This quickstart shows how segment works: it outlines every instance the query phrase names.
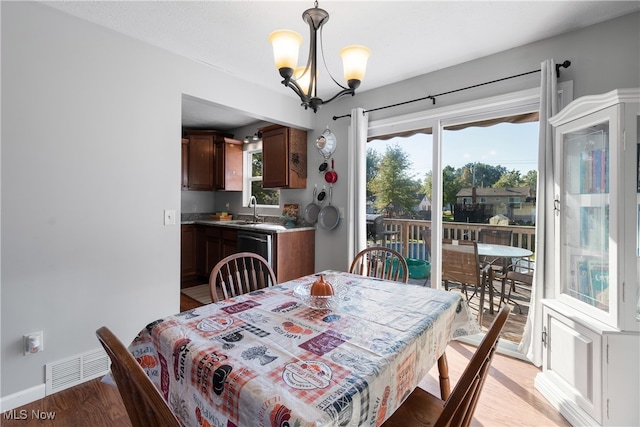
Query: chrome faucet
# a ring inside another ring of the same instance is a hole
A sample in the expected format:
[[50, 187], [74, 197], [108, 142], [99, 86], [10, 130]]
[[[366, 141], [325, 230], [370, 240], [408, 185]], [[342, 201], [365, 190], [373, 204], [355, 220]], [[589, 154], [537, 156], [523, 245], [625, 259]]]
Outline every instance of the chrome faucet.
[[255, 222], [259, 222], [260, 218], [257, 214], [256, 209], [257, 211], [257, 202], [256, 197], [252, 195], [250, 198], [249, 204], [248, 207], [253, 207], [253, 221]]

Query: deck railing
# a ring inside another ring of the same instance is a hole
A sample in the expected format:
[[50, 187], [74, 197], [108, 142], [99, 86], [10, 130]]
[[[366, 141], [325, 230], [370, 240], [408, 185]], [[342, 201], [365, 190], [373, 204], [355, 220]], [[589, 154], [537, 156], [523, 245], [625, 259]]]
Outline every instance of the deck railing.
[[[379, 238], [384, 244], [397, 250], [406, 258], [427, 259], [424, 241], [422, 237], [422, 231], [431, 227], [431, 221], [423, 220], [395, 219], [385, 218], [384, 222], [385, 230], [384, 236]], [[512, 230], [511, 246], [524, 248], [535, 252], [535, 226], [498, 225], [471, 223], [443, 222], [443, 237], [452, 239], [477, 241], [479, 229], [489, 229]]]

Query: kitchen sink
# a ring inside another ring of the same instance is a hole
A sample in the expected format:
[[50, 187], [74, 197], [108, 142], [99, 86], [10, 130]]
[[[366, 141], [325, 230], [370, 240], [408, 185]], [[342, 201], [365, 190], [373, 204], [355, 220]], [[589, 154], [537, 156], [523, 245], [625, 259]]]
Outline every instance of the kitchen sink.
[[252, 226], [251, 227], [256, 229], [273, 230], [284, 230], [286, 229], [283, 225], [266, 223], [254, 223], [250, 225]]

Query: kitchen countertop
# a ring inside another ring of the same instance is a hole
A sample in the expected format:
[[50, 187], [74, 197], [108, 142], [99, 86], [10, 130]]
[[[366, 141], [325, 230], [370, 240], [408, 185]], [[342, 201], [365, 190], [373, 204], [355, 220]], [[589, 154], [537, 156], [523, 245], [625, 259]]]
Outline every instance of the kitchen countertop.
[[195, 219], [197, 220], [185, 221], [181, 221], [181, 225], [186, 225], [190, 224], [214, 226], [226, 227], [240, 230], [258, 232], [268, 234], [273, 234], [311, 230], [315, 230], [315, 227], [311, 226], [302, 226], [286, 227], [280, 224], [265, 222], [267, 223], [255, 223], [243, 220], [227, 220], [223, 221], [217, 220], [209, 220]]

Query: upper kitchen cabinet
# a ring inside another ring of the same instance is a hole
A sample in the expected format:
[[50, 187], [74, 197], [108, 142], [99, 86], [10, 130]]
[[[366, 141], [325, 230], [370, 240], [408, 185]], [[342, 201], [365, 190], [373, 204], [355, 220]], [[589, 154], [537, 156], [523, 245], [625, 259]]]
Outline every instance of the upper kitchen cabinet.
[[262, 133], [263, 172], [262, 170], [263, 188], [295, 189], [306, 188], [307, 168], [307, 131], [277, 125], [273, 125], [260, 129]]
[[242, 157], [243, 149], [243, 142], [229, 138], [224, 138], [220, 141], [215, 141], [214, 146], [214, 190], [221, 191], [242, 191], [243, 181]]
[[225, 144], [225, 138], [232, 138], [233, 135], [217, 131], [207, 130], [186, 130], [185, 134], [188, 140], [188, 181], [187, 190], [193, 190], [210, 191], [214, 190], [214, 170], [215, 166], [214, 159], [214, 148], [216, 144]]

